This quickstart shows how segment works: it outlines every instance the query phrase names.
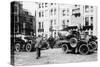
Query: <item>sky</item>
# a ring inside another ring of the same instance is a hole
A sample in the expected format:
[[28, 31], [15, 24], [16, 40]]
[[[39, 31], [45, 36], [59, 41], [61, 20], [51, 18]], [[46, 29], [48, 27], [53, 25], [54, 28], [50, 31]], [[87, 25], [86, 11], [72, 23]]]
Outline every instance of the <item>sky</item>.
[[35, 11], [37, 7], [37, 4], [35, 2], [31, 1], [23, 1], [22, 4], [23, 4], [23, 8], [28, 10], [33, 16], [35, 15]]

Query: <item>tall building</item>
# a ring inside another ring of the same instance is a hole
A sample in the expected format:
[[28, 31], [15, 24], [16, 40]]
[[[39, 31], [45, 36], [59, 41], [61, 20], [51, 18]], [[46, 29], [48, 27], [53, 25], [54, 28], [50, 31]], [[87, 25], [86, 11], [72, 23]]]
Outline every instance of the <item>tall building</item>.
[[12, 2], [11, 3], [11, 33], [12, 35], [21, 33], [21, 29], [19, 28], [21, 28], [20, 21], [19, 22], [20, 18], [20, 16], [19, 18], [21, 11], [22, 13], [22, 4], [19, 2], [14, 1]]
[[71, 25], [71, 20], [72, 10], [71, 6], [72, 7], [71, 5], [61, 4], [59, 6], [59, 21], [60, 25], [59, 23], [60, 30], [66, 28], [66, 27]]
[[30, 12], [26, 11], [28, 10], [23, 9], [23, 5], [20, 3], [22, 2], [14, 1], [12, 2], [11, 3], [11, 34], [14, 35], [18, 34], [17, 35], [19, 34], [28, 35], [32, 35], [33, 36], [35, 32], [35, 28], [32, 26], [37, 26], [33, 24], [35, 23], [35, 17], [30, 14]]
[[[49, 3], [45, 3], [39, 2], [41, 3], [37, 3], [38, 7], [38, 9], [36, 11], [36, 34], [37, 36], [40, 35], [47, 37], [50, 37], [52, 35], [53, 37], [57, 37], [59, 32], [65, 31], [64, 30], [68, 27], [72, 27], [74, 28], [75, 26], [80, 29], [81, 28], [83, 28], [82, 33], [88, 31], [89, 34], [91, 34], [95, 35], [96, 30], [94, 29], [97, 29], [96, 22], [97, 22], [96, 19], [97, 18], [96, 15], [96, 7], [84, 5], [69, 5], [63, 4]], [[92, 27], [93, 25], [93, 29], [92, 31]]]
[[56, 33], [58, 22], [58, 5], [55, 3], [37, 3], [38, 5], [38, 9], [36, 11], [36, 27], [37, 31], [36, 32], [37, 36], [40, 35], [47, 37], [52, 36], [50, 35], [54, 36], [58, 35]]

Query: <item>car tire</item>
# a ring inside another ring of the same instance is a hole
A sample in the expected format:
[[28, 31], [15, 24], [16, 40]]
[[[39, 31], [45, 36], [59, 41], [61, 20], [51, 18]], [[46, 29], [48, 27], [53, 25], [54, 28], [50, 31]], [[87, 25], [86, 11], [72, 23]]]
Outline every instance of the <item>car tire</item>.
[[64, 53], [68, 53], [68, 45], [66, 44], [62, 44], [62, 49]]
[[26, 46], [26, 50], [27, 52], [31, 52], [32, 48], [32, 45], [29, 43], [27, 43]]
[[77, 46], [77, 41], [78, 43], [77, 38], [73, 37], [74, 38], [70, 38], [70, 45], [73, 49], [74, 48]]
[[87, 44], [83, 44], [81, 45], [80, 45], [79, 49], [79, 53], [82, 55], [87, 55], [89, 52], [89, 48]]
[[21, 48], [21, 47], [20, 43], [16, 43], [15, 46], [15, 50], [16, 52], [20, 52]]
[[97, 43], [95, 41], [91, 41], [91, 43], [90, 41], [88, 45], [89, 45], [90, 52], [92, 52], [96, 50], [97, 48]]

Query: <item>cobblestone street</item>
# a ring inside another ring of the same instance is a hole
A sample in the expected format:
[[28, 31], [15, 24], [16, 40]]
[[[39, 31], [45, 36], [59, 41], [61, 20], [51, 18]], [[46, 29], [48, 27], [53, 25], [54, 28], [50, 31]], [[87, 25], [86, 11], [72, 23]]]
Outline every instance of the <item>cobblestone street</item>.
[[73, 54], [69, 53], [70, 54], [64, 54], [61, 49], [62, 48], [56, 48], [58, 49], [54, 49], [42, 50], [41, 53], [41, 58], [40, 59], [36, 59], [36, 52], [28, 52], [30, 53], [26, 52], [15, 52], [15, 65], [19, 66], [22, 65], [30, 65], [45, 64], [49, 64], [53, 63], [51, 64], [58, 63], [66, 63], [81, 62], [96, 61], [97, 59], [97, 53], [95, 53], [88, 55]]

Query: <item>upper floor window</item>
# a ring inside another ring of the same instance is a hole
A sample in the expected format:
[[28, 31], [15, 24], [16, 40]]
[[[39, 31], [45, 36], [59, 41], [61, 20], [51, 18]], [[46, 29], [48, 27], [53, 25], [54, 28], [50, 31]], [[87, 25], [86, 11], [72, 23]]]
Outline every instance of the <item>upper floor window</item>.
[[41, 12], [39, 12], [39, 17], [41, 17]]
[[17, 14], [18, 10], [17, 8], [19, 7], [15, 6], [14, 8], [14, 12], [16, 12]]
[[44, 12], [42, 10], [42, 18], [44, 16]]
[[93, 6], [91, 6], [91, 12], [93, 12]]
[[50, 4], [53, 5], [53, 3]]
[[[15, 24], [15, 33], [18, 33], [19, 31], [19, 25]], [[24, 23], [23, 22], [23, 24], [24, 24]]]
[[91, 19], [91, 22], [93, 22], [93, 17], [89, 18]]
[[44, 27], [44, 25], [43, 27], [44, 23], [43, 21], [42, 24], [42, 30]]
[[42, 3], [42, 8], [44, 8], [44, 3]]
[[56, 7], [54, 10], [54, 14], [56, 15]]
[[45, 3], [45, 7], [47, 7], [47, 3]]
[[85, 12], [89, 12], [89, 6], [87, 4], [85, 7]]
[[39, 4], [39, 8], [41, 8], [41, 4]]
[[67, 15], [65, 14], [65, 10], [61, 11], [63, 12], [63, 16]]
[[85, 17], [85, 25], [88, 26], [89, 24], [89, 17]]
[[69, 22], [69, 20], [66, 21]]
[[39, 22], [39, 29], [41, 29], [41, 22]]
[[52, 19], [50, 22], [52, 27], [53, 21]]
[[65, 20], [61, 21], [63, 22], [63, 28], [65, 28]]
[[56, 20], [55, 18], [54, 23], [56, 26]]
[[50, 10], [51, 15], [53, 15], [53, 9]]

